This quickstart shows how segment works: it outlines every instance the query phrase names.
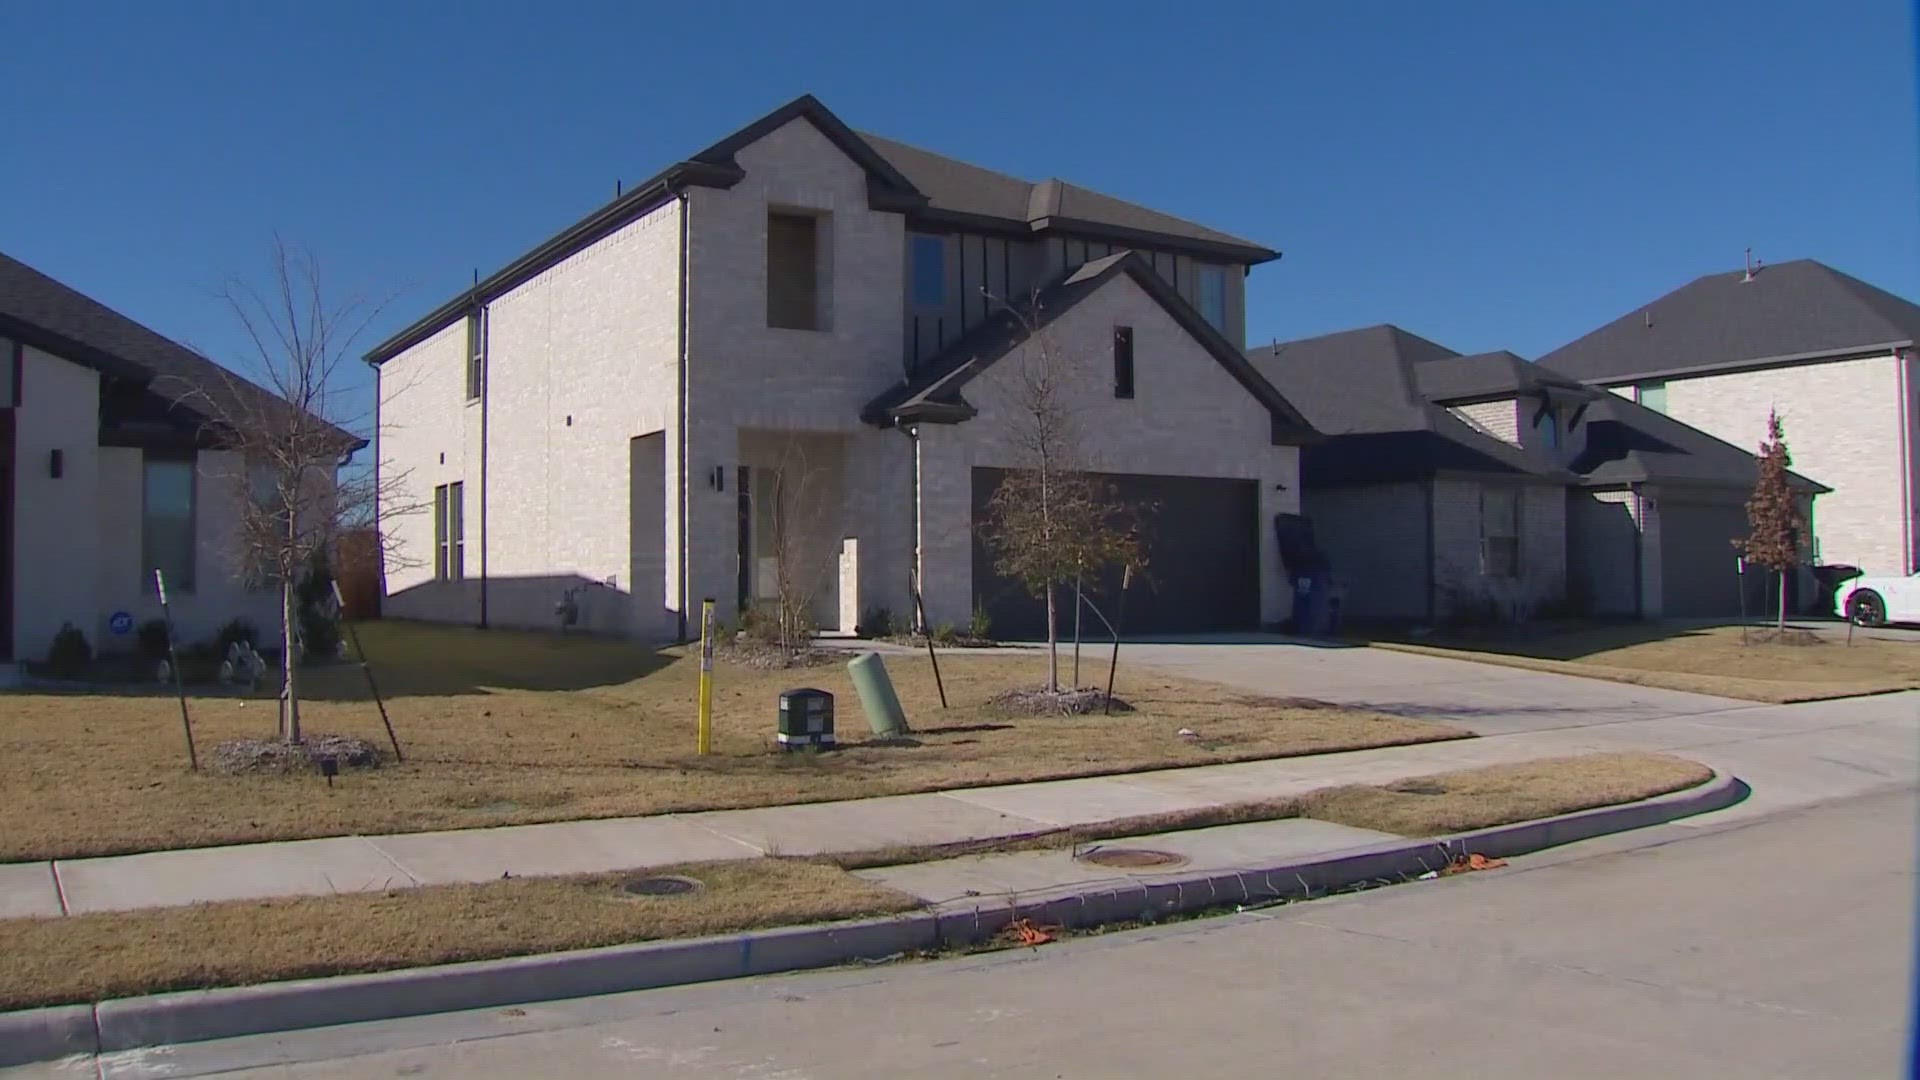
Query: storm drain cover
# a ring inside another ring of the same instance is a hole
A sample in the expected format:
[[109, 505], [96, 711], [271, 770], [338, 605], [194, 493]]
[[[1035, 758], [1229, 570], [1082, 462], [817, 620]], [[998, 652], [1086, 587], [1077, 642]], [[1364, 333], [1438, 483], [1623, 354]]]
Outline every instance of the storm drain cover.
[[1178, 867], [1190, 861], [1184, 856], [1169, 852], [1150, 849], [1099, 847], [1076, 856], [1079, 861], [1112, 868], [1135, 869]]
[[1394, 786], [1391, 790], [1403, 793], [1427, 796], [1435, 796], [1445, 794], [1447, 789], [1442, 785], [1430, 783], [1412, 783]]
[[668, 896], [683, 895], [695, 892], [702, 888], [701, 882], [691, 878], [678, 876], [652, 876], [628, 879], [619, 884], [619, 891], [630, 896]]

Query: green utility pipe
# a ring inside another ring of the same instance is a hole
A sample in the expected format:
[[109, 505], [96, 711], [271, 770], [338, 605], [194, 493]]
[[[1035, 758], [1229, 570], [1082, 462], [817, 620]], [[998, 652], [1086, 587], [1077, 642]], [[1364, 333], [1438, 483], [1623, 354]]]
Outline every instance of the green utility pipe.
[[903, 711], [879, 653], [865, 652], [848, 662], [849, 673], [874, 735], [882, 737], [891, 737], [906, 734], [909, 729]]

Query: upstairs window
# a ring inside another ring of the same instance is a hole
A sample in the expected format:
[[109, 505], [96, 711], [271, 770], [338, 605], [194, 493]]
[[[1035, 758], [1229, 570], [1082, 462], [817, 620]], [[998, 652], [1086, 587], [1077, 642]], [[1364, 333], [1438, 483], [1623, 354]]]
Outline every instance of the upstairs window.
[[434, 491], [435, 579], [441, 581], [458, 581], [464, 579], [464, 514], [463, 483], [456, 482], [436, 487]]
[[1562, 445], [1562, 433], [1559, 410], [1550, 407], [1543, 411], [1539, 421], [1546, 447], [1552, 450], [1559, 450]]
[[1131, 399], [1135, 396], [1134, 385], [1134, 343], [1133, 328], [1129, 326], [1116, 326], [1114, 330], [1113, 351], [1113, 366], [1114, 396], [1119, 399]]
[[169, 591], [190, 592], [195, 588], [195, 515], [197, 491], [195, 459], [191, 453], [179, 454], [148, 451], [143, 458], [142, 549], [144, 588], [154, 589], [153, 570], [161, 570]]
[[1492, 577], [1513, 578], [1519, 575], [1519, 492], [1512, 489], [1487, 488], [1481, 494], [1481, 568], [1484, 575]]
[[910, 298], [915, 305], [923, 307], [938, 307], [944, 305], [946, 288], [944, 261], [945, 239], [938, 236], [917, 235], [911, 238], [910, 257]]
[[767, 318], [769, 327], [806, 330], [820, 330], [820, 219], [813, 215], [793, 212], [769, 211], [767, 234]]
[[484, 383], [487, 351], [487, 313], [484, 307], [466, 317], [466, 396], [469, 401], [478, 399], [481, 395]]
[[1196, 270], [1196, 306], [1204, 319], [1217, 330], [1224, 331], [1226, 323], [1226, 272], [1224, 267], [1201, 265]]
[[1667, 385], [1664, 381], [1639, 383], [1635, 391], [1636, 401], [1646, 408], [1663, 414], [1667, 413]]

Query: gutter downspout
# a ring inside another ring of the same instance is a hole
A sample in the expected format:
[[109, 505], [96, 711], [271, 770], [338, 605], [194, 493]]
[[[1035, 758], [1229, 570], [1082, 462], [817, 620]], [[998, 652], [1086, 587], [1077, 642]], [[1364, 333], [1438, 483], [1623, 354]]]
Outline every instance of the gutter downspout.
[[913, 548], [911, 563], [912, 587], [922, 596], [922, 603], [914, 605], [912, 618], [917, 631], [924, 633], [927, 629], [922, 623], [921, 612], [924, 606], [924, 566], [923, 559], [924, 545], [923, 526], [924, 518], [921, 505], [923, 466], [923, 454], [918, 424], [912, 423], [901, 428], [912, 443], [912, 462], [910, 505], [912, 524]]
[[1633, 516], [1636, 529], [1636, 541], [1634, 551], [1633, 578], [1634, 613], [1636, 618], [1645, 618], [1644, 587], [1644, 563], [1647, 539], [1645, 512], [1640, 483], [1635, 482], [1629, 488], [1633, 502]]
[[480, 513], [479, 524], [480, 558], [479, 627], [486, 630], [489, 626], [489, 563], [488, 524], [490, 505], [489, 470], [489, 425], [491, 370], [489, 307], [482, 304], [479, 311], [482, 358], [480, 381]]
[[677, 516], [677, 639], [682, 642], [689, 640], [689, 598], [691, 594], [688, 547], [690, 532], [688, 520], [691, 500], [691, 486], [687, 479], [688, 451], [689, 379], [688, 346], [690, 204], [685, 188], [673, 191], [677, 199], [679, 214], [678, 291], [676, 345], [677, 385], [676, 417], [678, 430], [676, 442], [676, 482], [678, 489], [679, 512]]
[[1912, 413], [1910, 364], [1912, 355], [1908, 350], [1894, 349], [1898, 390], [1900, 398], [1899, 419], [1899, 458], [1901, 465], [1901, 525], [1903, 560], [1902, 573], [1911, 573], [1915, 570], [1912, 504], [1913, 500], [1913, 474], [1911, 436]]

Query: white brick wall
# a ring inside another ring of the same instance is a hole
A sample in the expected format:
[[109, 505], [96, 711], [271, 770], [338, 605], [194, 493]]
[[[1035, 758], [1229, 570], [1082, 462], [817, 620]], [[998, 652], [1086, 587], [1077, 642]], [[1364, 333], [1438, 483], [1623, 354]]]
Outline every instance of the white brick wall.
[[1906, 469], [1899, 456], [1902, 415], [1896, 362], [1891, 355], [1668, 381], [1667, 414], [1751, 452], [1764, 440], [1769, 409], [1779, 409], [1796, 471], [1835, 489], [1817, 500], [1814, 516], [1823, 561], [1861, 566], [1869, 573], [1904, 573], [1908, 568], [1901, 527], [1902, 495]]
[[1481, 432], [1516, 446], [1521, 445], [1518, 403], [1513, 398], [1453, 407], [1449, 409], [1451, 413]]
[[[383, 512], [381, 526], [387, 542], [385, 615], [472, 623], [479, 621], [479, 526], [482, 512], [480, 456], [480, 405], [465, 398], [465, 322], [456, 322], [382, 365], [379, 374], [379, 429], [375, 446], [385, 494], [382, 502], [407, 511], [403, 513]], [[434, 582], [433, 489], [453, 481], [465, 484], [466, 582]]]
[[[1491, 598], [1507, 617], [1528, 617], [1543, 604], [1560, 599], [1566, 592], [1566, 513], [1565, 488], [1559, 484], [1442, 476], [1434, 481], [1434, 572], [1437, 602], [1442, 617], [1465, 598]], [[1519, 576], [1508, 578], [1483, 574], [1481, 562], [1481, 492], [1498, 486], [1521, 491]]]
[[[1046, 331], [1055, 351], [1081, 366], [1070, 398], [1090, 469], [1111, 472], [1257, 479], [1262, 622], [1282, 621], [1292, 602], [1270, 530], [1274, 513], [1299, 511], [1298, 448], [1271, 446], [1269, 412], [1129, 278], [1118, 275], [1062, 315]], [[922, 504], [925, 516], [928, 619], [964, 624], [970, 614], [972, 530], [971, 515], [972, 468], [1018, 466], [1018, 456], [1008, 445], [1009, 417], [1017, 415], [1017, 379], [1038, 348], [1031, 343], [1008, 354], [966, 386], [963, 392], [981, 414], [960, 425], [923, 427]], [[1135, 331], [1135, 398], [1114, 399], [1110, 379], [1112, 327], [1129, 324]]]

